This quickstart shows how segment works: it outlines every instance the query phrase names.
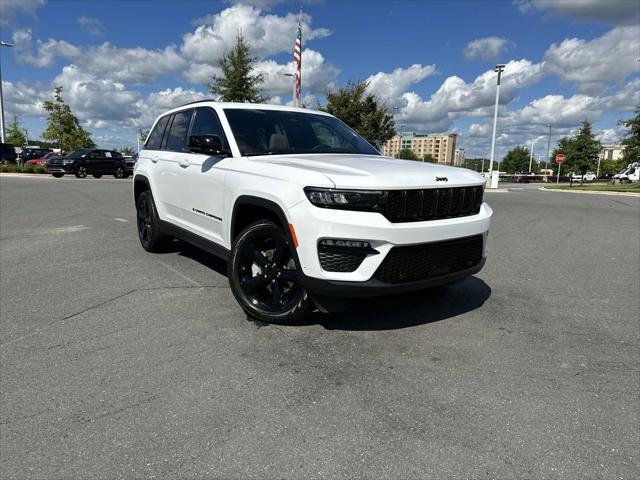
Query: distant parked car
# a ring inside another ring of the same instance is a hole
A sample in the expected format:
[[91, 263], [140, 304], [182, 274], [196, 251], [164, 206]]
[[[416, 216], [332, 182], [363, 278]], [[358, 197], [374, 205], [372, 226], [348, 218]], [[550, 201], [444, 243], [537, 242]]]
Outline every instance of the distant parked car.
[[26, 161], [27, 166], [28, 165], [35, 164], [44, 164], [46, 165], [50, 159], [57, 157], [62, 157], [62, 154], [55, 152], [50, 152], [48, 153], [42, 157], [36, 158]]
[[40, 158], [49, 153], [53, 152], [53, 150], [49, 148], [27, 147], [23, 149], [18, 157], [18, 161], [23, 164], [30, 160]]
[[586, 173], [582, 175], [574, 173], [571, 177], [571, 181], [580, 183], [589, 182], [596, 180], [596, 175], [592, 172], [586, 172]]
[[117, 178], [127, 178], [129, 175], [126, 170], [125, 160], [119, 152], [99, 149], [88, 148], [84, 148], [75, 151], [66, 156], [53, 158], [47, 164], [48, 172], [58, 178], [66, 174], [73, 174], [78, 178], [84, 178], [89, 174], [96, 178], [100, 178], [104, 174], [112, 175]]
[[15, 150], [14, 145], [7, 143], [0, 143], [0, 163], [4, 164], [7, 163], [16, 163], [17, 155]]
[[125, 156], [126, 170], [127, 174], [132, 175], [135, 168], [135, 166], [138, 160], [138, 153], [135, 153], [131, 156]]

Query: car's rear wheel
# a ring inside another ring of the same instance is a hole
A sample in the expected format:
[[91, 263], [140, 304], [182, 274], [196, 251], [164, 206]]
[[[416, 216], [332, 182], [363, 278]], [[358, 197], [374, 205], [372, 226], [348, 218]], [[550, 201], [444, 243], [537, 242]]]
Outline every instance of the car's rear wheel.
[[262, 220], [247, 226], [238, 236], [234, 242], [229, 261], [229, 282], [234, 296], [248, 315], [266, 322], [284, 324], [291, 324], [296, 322], [311, 310], [312, 302], [301, 281], [289, 241], [282, 229], [270, 221]]
[[81, 165], [77, 167], [75, 171], [75, 176], [78, 178], [85, 178], [87, 177], [88, 171], [87, 167], [83, 165]]
[[117, 167], [112, 175], [116, 178], [123, 178], [125, 173], [123, 167]]
[[93, 177], [97, 179], [102, 177], [102, 174], [98, 174], [94, 173], [93, 176]]
[[161, 230], [160, 221], [151, 192], [147, 190], [141, 193], [136, 203], [137, 219], [137, 226], [139, 238], [142, 245], [145, 250], [151, 252], [159, 252], [165, 249], [169, 239]]
[[55, 172], [57, 173], [52, 173], [52, 176], [56, 178], [61, 178], [65, 175], [63, 173], [59, 173]]

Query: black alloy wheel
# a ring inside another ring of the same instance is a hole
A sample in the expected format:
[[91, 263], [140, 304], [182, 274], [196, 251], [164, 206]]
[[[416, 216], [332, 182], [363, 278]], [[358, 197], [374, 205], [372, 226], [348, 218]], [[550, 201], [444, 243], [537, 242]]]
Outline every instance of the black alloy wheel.
[[286, 324], [294, 323], [311, 309], [311, 301], [301, 281], [287, 236], [280, 228], [270, 221], [262, 220], [249, 226], [241, 232], [234, 244], [229, 262], [230, 266], [229, 280], [233, 294], [246, 312], [251, 316], [267, 322]]
[[137, 228], [140, 241], [145, 250], [151, 252], [158, 252], [163, 251], [169, 239], [161, 230], [159, 218], [151, 192], [147, 190], [141, 193], [136, 203], [136, 212]]
[[76, 168], [75, 175], [78, 178], [86, 178], [88, 173], [88, 170], [86, 166], [82, 165], [81, 165]]
[[114, 172], [113, 176], [116, 178], [123, 178], [124, 176], [124, 168], [122, 167], [117, 167]]

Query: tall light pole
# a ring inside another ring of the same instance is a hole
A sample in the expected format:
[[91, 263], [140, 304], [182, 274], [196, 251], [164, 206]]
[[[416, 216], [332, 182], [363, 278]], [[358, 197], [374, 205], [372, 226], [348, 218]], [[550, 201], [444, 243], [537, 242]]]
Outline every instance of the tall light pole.
[[549, 124], [545, 126], [549, 127], [548, 128], [548, 140], [547, 151], [545, 169], [545, 175], [547, 174], [546, 170], [548, 169], [548, 164], [550, 156], [550, 152], [551, 132], [551, 124]]
[[493, 167], [495, 147], [497, 120], [499, 101], [499, 95], [501, 75], [505, 68], [506, 64], [497, 64], [494, 70], [497, 74], [497, 84], [495, 105], [494, 112], [493, 130], [492, 137], [490, 160], [489, 169], [490, 181], [489, 188], [497, 188], [498, 184], [498, 174], [494, 175], [493, 171]]
[[533, 151], [533, 147], [537, 139], [533, 139], [532, 141], [531, 139], [530, 152], [530, 160], [528, 173], [531, 173], [532, 171], [532, 167]]
[[296, 89], [295, 74], [289, 73], [283, 73], [284, 76], [290, 77], [294, 77], [293, 82], [293, 91], [292, 96], [293, 106], [299, 106], [297, 105], [296, 104], [296, 97], [295, 92], [296, 94]]
[[[5, 143], [5, 126], [4, 111], [4, 107], [2, 87], [1, 64], [0, 67], [0, 133], [1, 143]], [[14, 47], [14, 45], [0, 40], [0, 47]]]

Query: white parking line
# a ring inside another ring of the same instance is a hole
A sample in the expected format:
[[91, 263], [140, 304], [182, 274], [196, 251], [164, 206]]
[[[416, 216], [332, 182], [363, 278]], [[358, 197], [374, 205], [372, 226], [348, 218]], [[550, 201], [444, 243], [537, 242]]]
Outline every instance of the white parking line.
[[121, 222], [128, 222], [128, 220], [122, 218], [116, 217], [114, 217], [113, 220]]

